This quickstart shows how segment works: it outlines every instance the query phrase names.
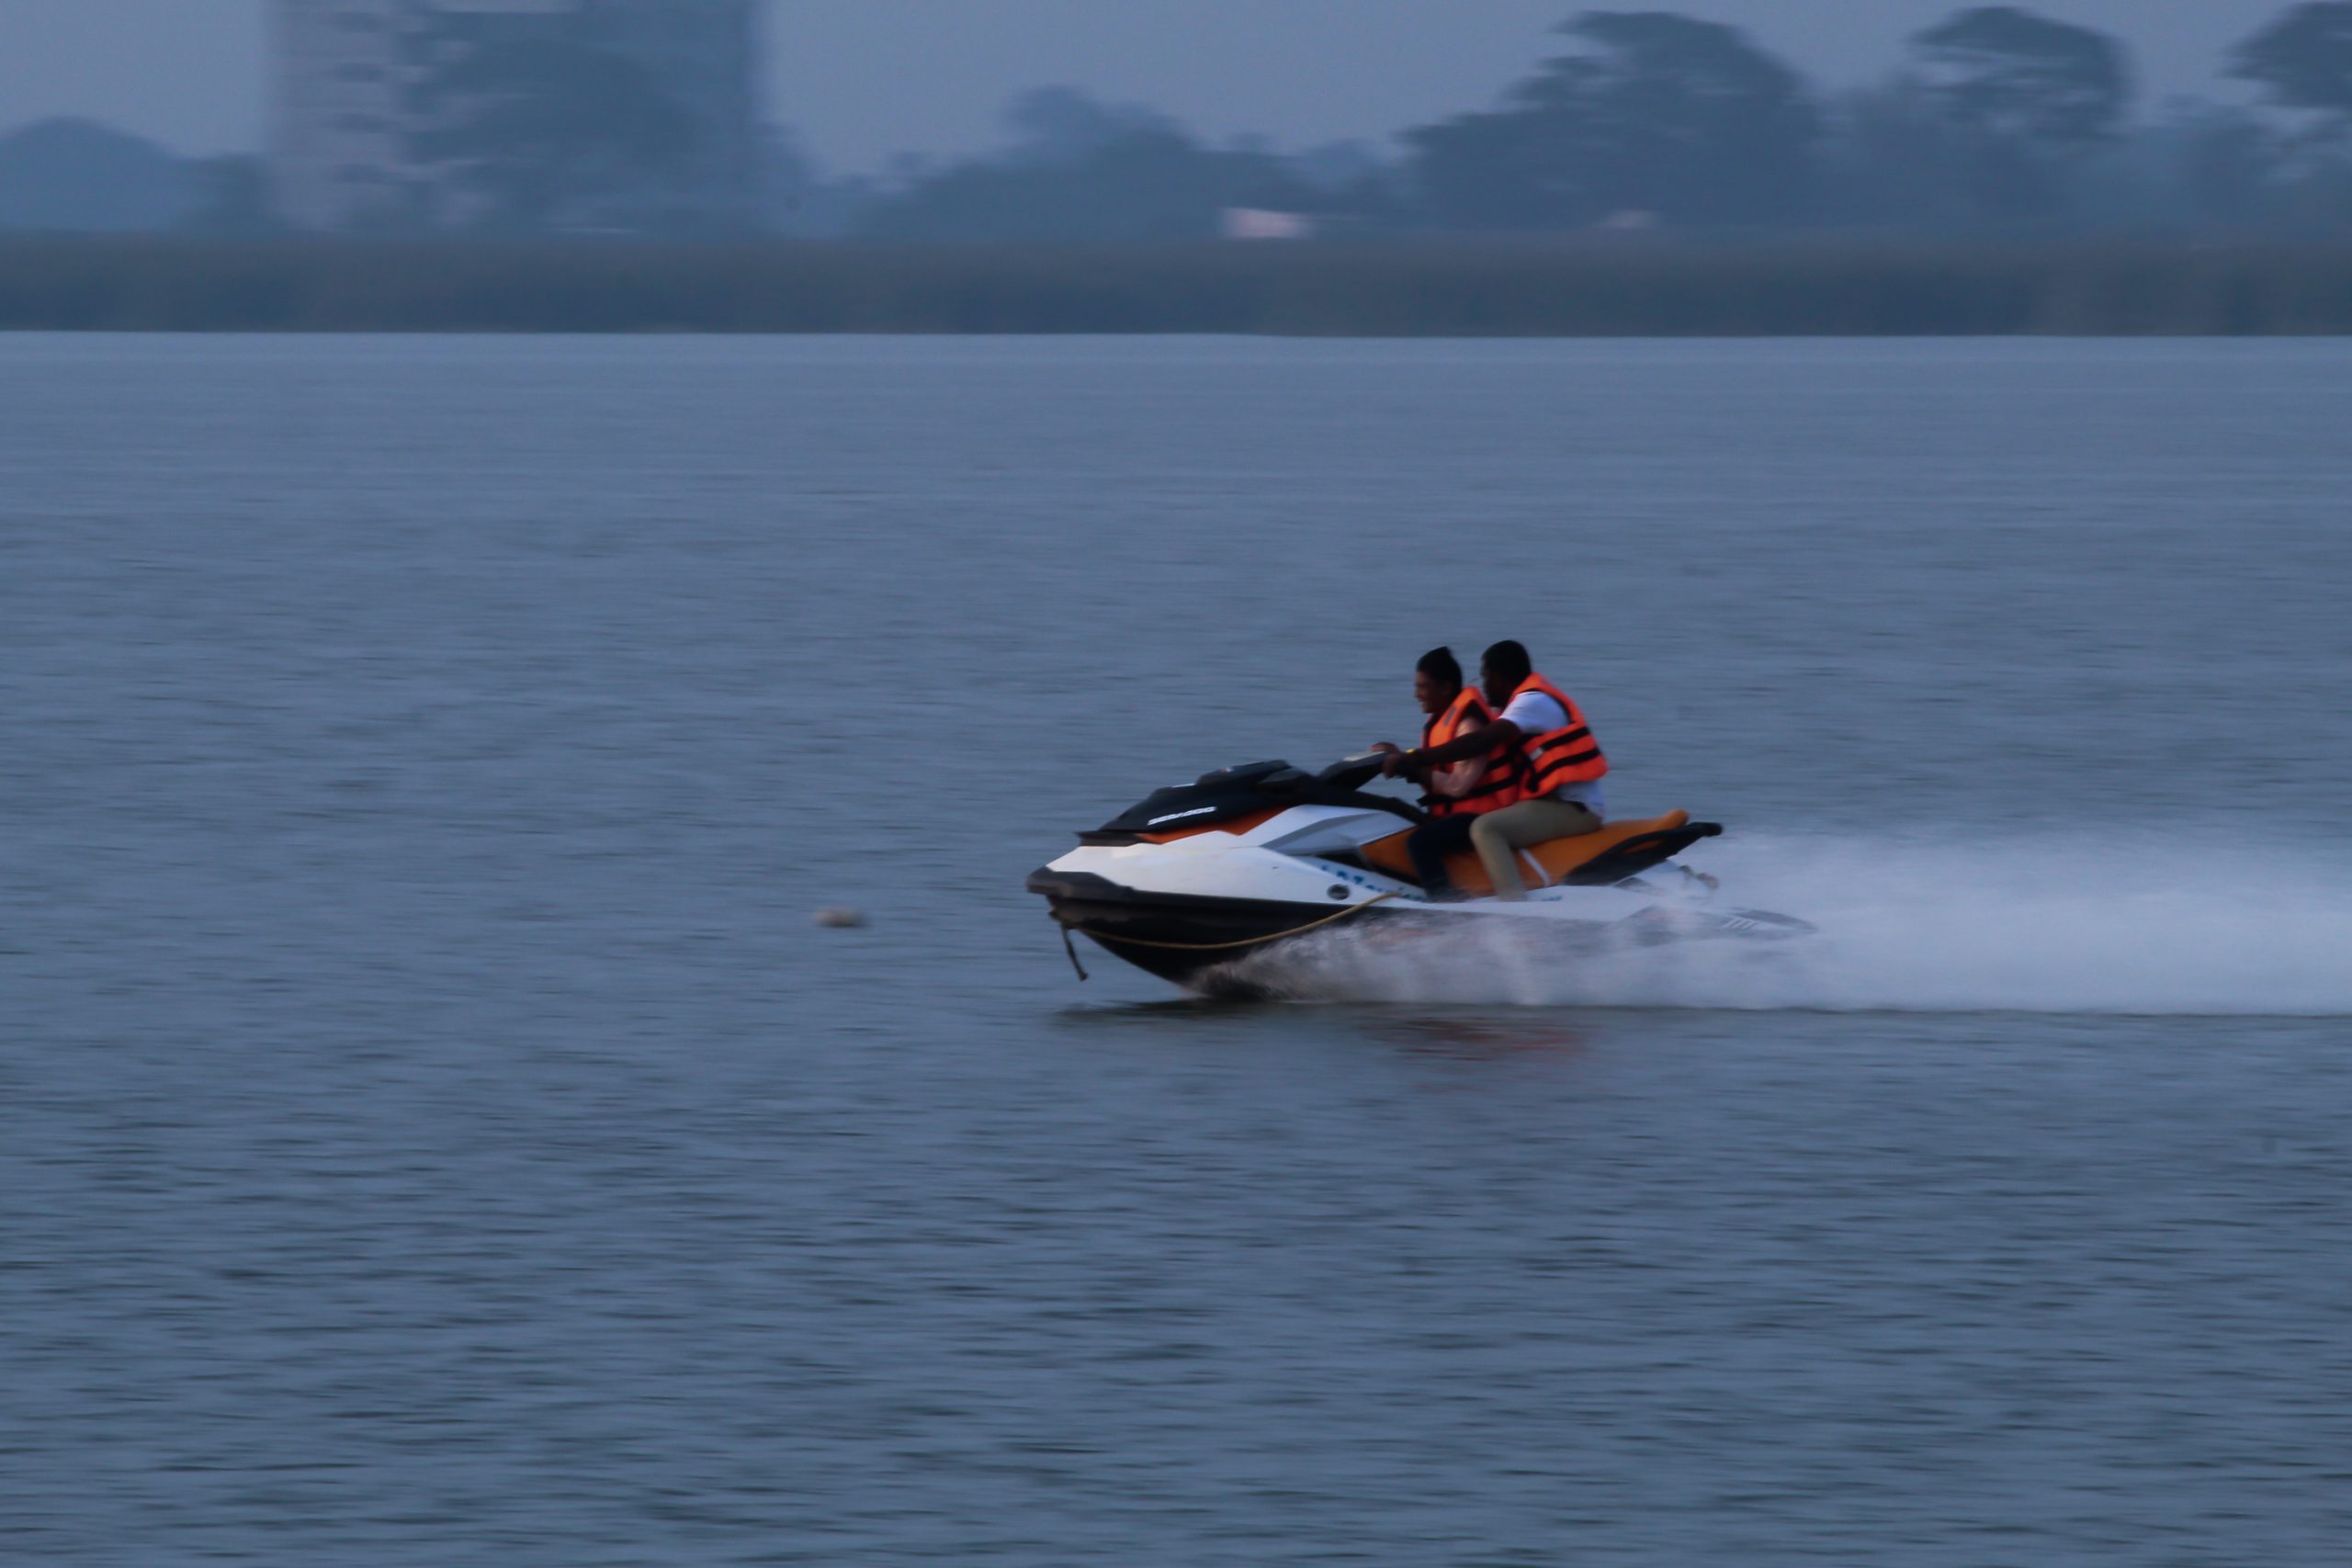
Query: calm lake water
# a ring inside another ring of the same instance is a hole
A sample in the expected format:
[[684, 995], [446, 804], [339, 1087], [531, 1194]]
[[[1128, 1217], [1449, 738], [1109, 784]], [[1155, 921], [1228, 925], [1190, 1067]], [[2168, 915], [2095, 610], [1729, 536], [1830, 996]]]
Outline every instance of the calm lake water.
[[[0, 359], [0, 1540], [44, 1564], [1306, 1563], [2321, 1563], [2352, 1546], [2352, 344], [130, 340], [14, 337]], [[1583, 700], [1611, 751], [1621, 813], [1688, 806], [1733, 829], [1692, 856], [1742, 901], [1813, 919], [1822, 937], [1759, 960], [1697, 950], [1602, 974], [1460, 963], [1317, 1006], [1199, 1005], [1099, 955], [1081, 987], [1022, 876], [1154, 784], [1258, 756], [1316, 762], [1408, 731], [1413, 657], [1508, 635]], [[870, 911], [866, 931], [816, 930], [831, 904]]]

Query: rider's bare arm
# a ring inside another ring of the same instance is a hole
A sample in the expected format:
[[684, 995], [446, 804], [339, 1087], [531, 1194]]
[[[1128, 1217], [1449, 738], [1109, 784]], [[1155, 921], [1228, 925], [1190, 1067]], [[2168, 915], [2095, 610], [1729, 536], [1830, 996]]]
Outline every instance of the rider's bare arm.
[[1384, 763], [1384, 773], [1390, 777], [1405, 772], [1421, 773], [1473, 758], [1483, 757], [1519, 741], [1522, 734], [1516, 723], [1507, 720], [1499, 720], [1440, 747], [1389, 755]]

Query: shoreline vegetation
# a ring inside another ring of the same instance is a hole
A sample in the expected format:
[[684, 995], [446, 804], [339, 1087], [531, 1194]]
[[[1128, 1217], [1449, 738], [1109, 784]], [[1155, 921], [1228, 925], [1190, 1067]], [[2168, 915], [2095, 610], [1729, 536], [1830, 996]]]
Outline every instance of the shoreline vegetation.
[[2352, 244], [2095, 241], [1933, 243], [1878, 239], [1749, 242], [1404, 243], [936, 247], [831, 243], [445, 243], [62, 237], [0, 240], [0, 331], [239, 333], [1204, 334], [1385, 337], [2158, 335], [2336, 335], [2352, 333]]

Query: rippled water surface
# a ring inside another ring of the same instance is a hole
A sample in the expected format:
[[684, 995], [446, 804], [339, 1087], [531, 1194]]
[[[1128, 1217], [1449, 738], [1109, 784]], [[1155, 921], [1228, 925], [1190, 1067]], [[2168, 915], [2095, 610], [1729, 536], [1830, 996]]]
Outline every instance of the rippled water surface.
[[[1611, 344], [27, 339], [0, 349], [0, 1553], [47, 1563], [2317, 1563], [2352, 1551], [2352, 346], [2319, 344]], [[1407, 730], [1413, 656], [1506, 635], [1583, 699], [1611, 750], [1621, 812], [1688, 806], [1733, 828], [1695, 855], [1744, 901], [1814, 919], [1821, 939], [1767, 957], [1675, 951], [1590, 974], [1463, 961], [1362, 975], [1331, 1006], [1193, 1003], [1100, 955], [1080, 987], [1022, 876], [1155, 784], [1261, 755], [1314, 762]], [[817, 930], [826, 905], [867, 910], [865, 931]]]

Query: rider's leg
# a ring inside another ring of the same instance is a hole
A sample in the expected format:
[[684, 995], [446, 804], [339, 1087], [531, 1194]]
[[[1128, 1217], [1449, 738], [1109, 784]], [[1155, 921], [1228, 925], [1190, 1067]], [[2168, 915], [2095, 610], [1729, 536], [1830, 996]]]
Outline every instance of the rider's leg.
[[1555, 839], [1580, 836], [1600, 830], [1603, 819], [1583, 806], [1551, 798], [1530, 800], [1475, 818], [1470, 838], [1501, 901], [1523, 901], [1527, 895], [1515, 852]]
[[1407, 849], [1420, 882], [1432, 899], [1456, 895], [1443, 865], [1446, 857], [1470, 848], [1472, 826], [1477, 818], [1461, 816], [1440, 818], [1413, 830], [1407, 840]]

